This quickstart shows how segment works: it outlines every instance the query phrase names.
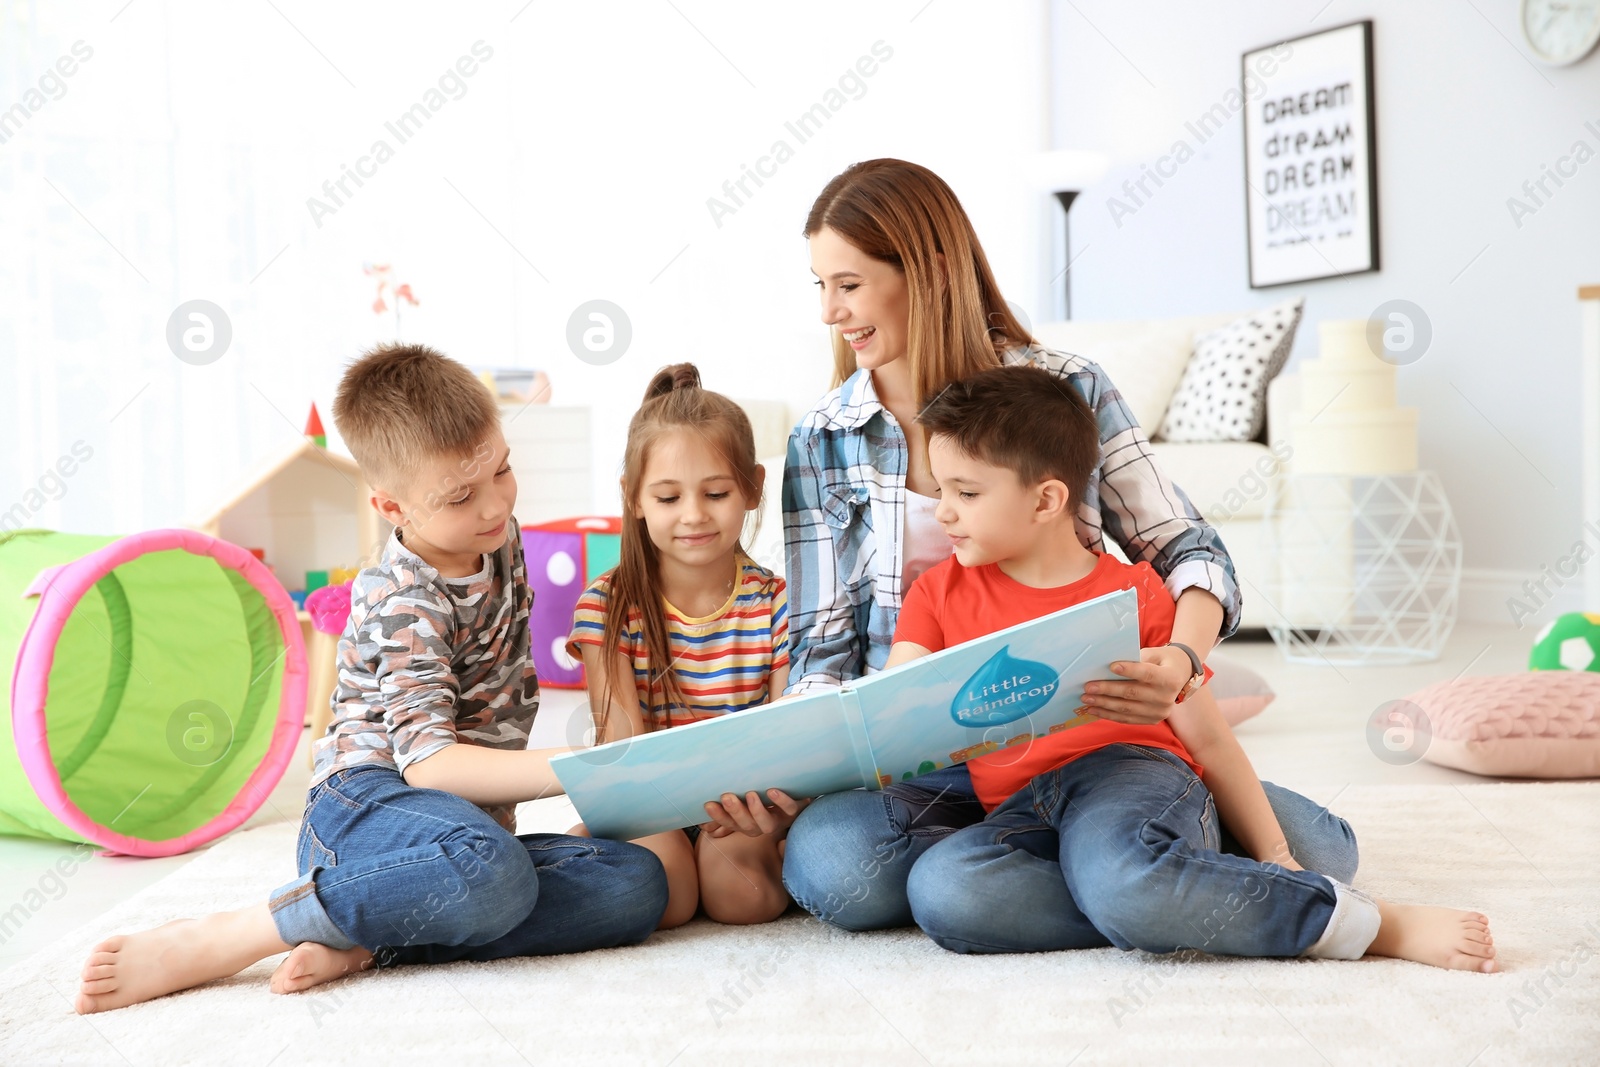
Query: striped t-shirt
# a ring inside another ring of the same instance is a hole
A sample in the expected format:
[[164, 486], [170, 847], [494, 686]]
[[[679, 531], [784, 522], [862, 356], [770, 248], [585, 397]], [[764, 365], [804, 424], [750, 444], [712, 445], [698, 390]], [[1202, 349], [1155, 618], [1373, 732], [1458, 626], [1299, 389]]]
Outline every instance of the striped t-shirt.
[[[687, 616], [663, 598], [670, 654], [687, 706], [665, 713], [663, 688], [658, 684], [653, 698], [650, 689], [651, 667], [637, 609], [631, 611], [618, 648], [632, 663], [641, 712], [655, 725], [682, 725], [766, 704], [771, 671], [788, 666], [788, 613], [785, 581], [741, 554], [737, 560], [736, 578], [728, 600], [713, 614], [697, 618]], [[610, 593], [608, 572], [594, 581], [579, 598], [567, 647], [569, 655], [579, 659], [581, 645], [601, 647]]]

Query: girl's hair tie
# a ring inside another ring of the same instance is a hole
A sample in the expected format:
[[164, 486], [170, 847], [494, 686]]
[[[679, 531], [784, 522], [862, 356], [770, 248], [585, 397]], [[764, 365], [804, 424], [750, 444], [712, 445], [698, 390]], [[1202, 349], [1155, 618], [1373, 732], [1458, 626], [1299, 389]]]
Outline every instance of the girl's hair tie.
[[676, 390], [697, 389], [702, 387], [699, 371], [694, 364], [686, 362], [669, 366], [659, 371], [654, 375], [646, 389], [644, 400], [648, 401], [668, 394]]

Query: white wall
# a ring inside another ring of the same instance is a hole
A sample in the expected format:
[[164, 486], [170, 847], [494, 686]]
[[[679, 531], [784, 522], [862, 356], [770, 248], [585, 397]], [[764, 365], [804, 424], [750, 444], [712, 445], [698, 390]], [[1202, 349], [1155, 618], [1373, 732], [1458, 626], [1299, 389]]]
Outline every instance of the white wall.
[[[0, 150], [0, 388], [11, 414], [0, 430], [0, 513], [42, 486], [31, 525], [107, 534], [177, 523], [203, 512], [251, 466], [299, 434], [310, 400], [327, 415], [342, 364], [392, 330], [373, 313], [363, 261], [392, 261], [423, 302], [405, 314], [403, 337], [432, 343], [465, 362], [547, 368], [558, 401], [596, 406], [595, 507], [612, 510], [623, 432], [649, 374], [666, 362], [695, 359], [709, 386], [737, 396], [786, 399], [803, 409], [826, 389], [831, 365], [800, 230], [811, 202], [829, 178], [855, 160], [893, 154], [932, 166], [964, 198], [1007, 291], [1026, 306], [1049, 257], [1049, 206], [1036, 190], [1020, 195], [1017, 161], [1040, 150], [1046, 137], [1045, 6], [830, 2], [778, 7], [698, 0], [567, 5], [512, 1], [458, 11], [421, 3], [222, 5], [113, 1], [95, 6], [7, 7], [0, 23], [0, 109], [10, 108], [79, 39], [94, 53]], [[599, 368], [578, 360], [564, 340], [569, 313], [593, 297], [621, 304], [633, 322], [633, 346], [619, 362]], [[164, 342], [172, 308], [194, 297], [217, 302], [233, 322], [232, 348], [208, 367], [180, 363]], [[494, 53], [405, 145], [384, 130], [481, 39]], [[783, 125], [822, 100], [879, 40], [893, 55], [853, 86], [825, 127], [802, 145]], [[784, 138], [794, 154], [718, 227], [705, 203]], [[395, 152], [334, 214], [313, 220], [306, 201], [386, 138]], [[94, 454], [62, 487], [45, 472], [80, 439]]]
[[[1209, 0], [1131, 5], [1102, 0], [1052, 3], [1053, 147], [1106, 151], [1114, 165], [1072, 208], [1075, 318], [1160, 316], [1262, 306], [1299, 291], [1307, 297], [1307, 320], [1295, 344], [1294, 361], [1315, 354], [1316, 320], [1366, 317], [1383, 302], [1398, 297], [1420, 304], [1434, 325], [1433, 345], [1420, 361], [1399, 371], [1400, 402], [1420, 409], [1421, 464], [1441, 471], [1465, 540], [1464, 614], [1509, 622], [1506, 601], [1522, 580], [1562, 557], [1582, 535], [1579, 507], [1578, 285], [1600, 283], [1600, 160], [1592, 160], [1518, 227], [1506, 203], [1581, 140], [1600, 153], [1600, 53], [1568, 68], [1547, 68], [1528, 57], [1518, 29], [1516, 0], [1468, 6], [1449, 0], [1419, 0], [1404, 4]], [[1239, 85], [1241, 53], [1271, 42], [1368, 17], [1374, 21], [1381, 272], [1259, 291], [1248, 288], [1240, 118], [1201, 145], [1183, 127]], [[1198, 152], [1133, 215], [1114, 222], [1107, 200], [1181, 138]], [[1539, 619], [1578, 606], [1578, 580]]]
[[[8, 6], [0, 30], [0, 112], [13, 107], [79, 39], [94, 52], [0, 149], [0, 387], [9, 415], [0, 431], [0, 512], [25, 499], [41, 502], [33, 524], [87, 532], [128, 531], [184, 521], [228, 493], [242, 472], [298, 434], [309, 401], [327, 410], [342, 363], [390, 330], [372, 313], [362, 262], [392, 260], [425, 302], [407, 313], [404, 332], [470, 362], [545, 367], [561, 401], [596, 404], [595, 507], [610, 508], [623, 427], [651, 370], [690, 357], [716, 389], [806, 405], [825, 388], [829, 363], [799, 228], [826, 179], [856, 159], [895, 154], [931, 165], [963, 196], [1007, 294], [1037, 320], [1050, 315], [1058, 213], [1039, 190], [1033, 156], [1044, 147], [1105, 152], [1113, 167], [1073, 208], [1075, 314], [1081, 318], [1169, 315], [1264, 305], [1288, 291], [1247, 288], [1239, 121], [1217, 134], [1136, 214], [1115, 225], [1105, 202], [1235, 84], [1241, 51], [1319, 27], [1374, 17], [1383, 271], [1302, 286], [1309, 309], [1295, 359], [1313, 349], [1317, 318], [1362, 317], [1393, 296], [1418, 302], [1434, 322], [1433, 350], [1401, 373], [1402, 402], [1421, 408], [1423, 463], [1442, 472], [1463, 527], [1478, 610], [1503, 619], [1511, 585], [1566, 553], [1578, 538], [1577, 285], [1600, 281], [1600, 162], [1587, 165], [1519, 228], [1505, 203], [1581, 138], [1600, 149], [1600, 55], [1567, 69], [1544, 69], [1522, 55], [1513, 0], [1470, 8], [1438, 0], [1403, 5], [1239, 2], [949, 4], [832, 2], [779, 10], [731, 3], [501, 4], [457, 12], [420, 4], [231, 6], [110, 0], [102, 5]], [[316, 225], [306, 205], [479, 39], [495, 54], [343, 207]], [[235, 330], [229, 354], [207, 367], [179, 363], [162, 336], [172, 308], [198, 296], [223, 306]], [[566, 348], [565, 320], [582, 300], [616, 301], [633, 319], [634, 345], [617, 364], [589, 367]], [[783, 125], [816, 102], [880, 39], [893, 53], [814, 138], [800, 145]], [[782, 137], [795, 154], [719, 227], [705, 203]], [[62, 485], [45, 474], [79, 440], [95, 454]]]

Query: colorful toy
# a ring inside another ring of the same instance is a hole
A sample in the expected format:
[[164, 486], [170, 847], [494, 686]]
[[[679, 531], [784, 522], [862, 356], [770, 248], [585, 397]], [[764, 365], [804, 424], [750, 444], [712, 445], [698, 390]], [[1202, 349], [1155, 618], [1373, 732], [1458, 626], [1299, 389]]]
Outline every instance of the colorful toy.
[[310, 439], [319, 448], [325, 449], [327, 445], [326, 434], [314, 401], [311, 405], [306, 426], [304, 430], [304, 436]]
[[307, 595], [305, 599], [304, 608], [311, 616], [313, 626], [317, 632], [336, 636], [342, 633], [349, 618], [351, 603], [352, 584], [348, 581], [337, 585], [326, 585]]
[[304, 588], [308, 595], [313, 592], [330, 584], [329, 570], [307, 570]]
[[527, 576], [534, 598], [530, 622], [533, 658], [541, 685], [562, 688], [582, 689], [585, 685], [583, 666], [568, 655], [564, 647], [572, 626], [574, 609], [584, 589], [595, 578], [616, 565], [620, 557], [621, 518], [613, 517], [580, 517], [521, 527], [521, 532]]
[[[300, 437], [262, 465], [254, 475], [242, 479], [230, 497], [192, 525], [202, 533], [237, 544], [260, 547], [269, 566], [286, 588], [294, 589], [309, 571], [324, 570], [331, 561], [376, 559], [390, 529], [367, 502], [371, 492], [354, 460], [319, 446], [313, 438]], [[338, 584], [330, 573], [325, 584]]]
[[[338, 676], [338, 641], [348, 622], [351, 608], [352, 581], [334, 585], [326, 585], [304, 597], [304, 610], [311, 619], [312, 629], [307, 640], [308, 660], [307, 704], [309, 725], [313, 741], [325, 735], [332, 718], [332, 699]], [[314, 767], [315, 755], [314, 749], [307, 755]]]
[[1540, 630], [1530, 651], [1529, 666], [1530, 670], [1587, 670], [1600, 671], [1600, 614], [1574, 612], [1563, 614]]
[[550, 381], [545, 371], [519, 368], [494, 367], [490, 368], [473, 368], [479, 379], [499, 400], [522, 404], [546, 404], [550, 402], [551, 392]]
[[239, 826], [266, 800], [291, 758], [304, 721], [306, 658], [295, 608], [267, 567], [246, 550], [192, 530], [162, 529], [119, 538], [26, 530], [0, 534], [0, 677], [10, 698], [10, 729], [0, 741], [0, 833], [92, 843], [129, 856], [163, 856], [186, 852]]

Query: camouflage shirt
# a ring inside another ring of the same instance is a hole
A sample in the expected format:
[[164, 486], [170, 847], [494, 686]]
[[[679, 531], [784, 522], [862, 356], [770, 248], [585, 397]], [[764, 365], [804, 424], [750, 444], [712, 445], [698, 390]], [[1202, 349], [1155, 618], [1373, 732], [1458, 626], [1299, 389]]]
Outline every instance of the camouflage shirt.
[[[525, 749], [540, 697], [530, 649], [529, 619], [532, 597], [526, 578], [518, 525], [508, 520], [509, 537], [498, 551], [483, 556], [484, 567], [474, 576], [447, 579], [402, 544], [398, 530], [390, 537], [377, 566], [362, 570], [352, 585], [350, 616], [338, 646], [338, 682], [332, 698], [333, 716], [328, 734], [314, 741], [313, 788], [336, 771], [375, 763], [401, 771], [456, 742], [517, 751]], [[514, 805], [485, 809], [514, 832]]]

